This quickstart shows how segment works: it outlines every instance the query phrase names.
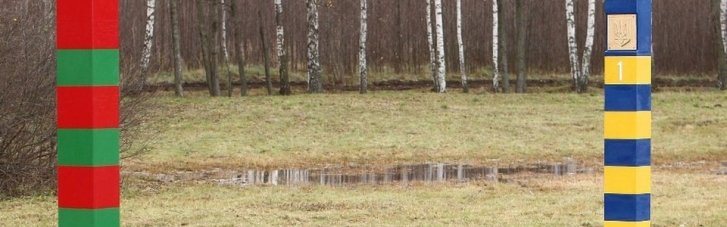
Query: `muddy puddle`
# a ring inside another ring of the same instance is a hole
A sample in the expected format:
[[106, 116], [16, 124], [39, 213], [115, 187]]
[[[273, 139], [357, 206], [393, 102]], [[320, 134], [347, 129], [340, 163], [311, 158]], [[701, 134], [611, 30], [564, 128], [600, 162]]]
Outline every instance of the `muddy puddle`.
[[594, 172], [594, 167], [583, 166], [573, 162], [564, 162], [566, 163], [495, 166], [482, 166], [463, 164], [432, 163], [386, 166], [368, 166], [360, 165], [334, 166], [323, 168], [311, 168], [267, 169], [220, 170], [220, 169], [190, 172], [179, 172], [164, 174], [153, 174], [141, 172], [124, 173], [125, 176], [137, 176], [169, 183], [180, 182], [204, 182], [225, 185], [237, 185], [241, 186], [254, 185], [272, 185], [295, 186], [320, 185], [333, 186], [364, 185], [397, 184], [452, 182], [489, 181], [506, 182], [508, 176], [522, 175], [526, 174], [534, 177], [543, 176], [564, 176], [580, 174], [589, 174]]

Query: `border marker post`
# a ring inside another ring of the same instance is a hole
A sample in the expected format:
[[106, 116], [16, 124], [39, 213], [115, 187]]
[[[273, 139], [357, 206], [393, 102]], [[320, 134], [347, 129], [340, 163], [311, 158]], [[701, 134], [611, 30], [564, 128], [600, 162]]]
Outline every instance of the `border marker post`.
[[605, 106], [604, 123], [605, 152], [604, 157], [604, 222], [605, 227], [628, 226], [651, 226], [651, 140], [652, 108], [651, 104], [652, 20], [652, 0], [606, 0], [604, 5], [607, 21], [607, 46], [605, 54], [604, 77]]
[[118, 0], [56, 0], [57, 67], [56, 76], [58, 155], [57, 165], [58, 189], [58, 225], [79, 227], [92, 226], [120, 226], [119, 112], [119, 63]]

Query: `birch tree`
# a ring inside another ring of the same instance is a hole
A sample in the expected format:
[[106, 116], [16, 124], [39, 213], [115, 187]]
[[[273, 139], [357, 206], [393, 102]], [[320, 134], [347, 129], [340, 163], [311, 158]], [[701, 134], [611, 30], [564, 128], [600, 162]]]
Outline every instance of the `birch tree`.
[[586, 92], [591, 71], [591, 56], [592, 56], [595, 31], [595, 0], [588, 0], [588, 16], [587, 23], [586, 40], [584, 45], [583, 52], [579, 54], [578, 46], [576, 36], [576, 29], [575, 4], [574, 0], [565, 0], [568, 43], [571, 74], [575, 91], [579, 93]]
[[147, 72], [150, 62], [151, 57], [151, 53], [153, 46], [155, 20], [155, 16], [156, 0], [146, 0], [146, 20], [145, 33], [144, 46], [142, 52], [141, 65], [143, 72]]
[[468, 93], [469, 91], [466, 70], [464, 46], [462, 32], [462, 17], [461, 0], [456, 0], [457, 22], [457, 36], [459, 55], [459, 64], [461, 76], [461, 81], [464, 93]]
[[308, 91], [312, 93], [317, 93], [322, 92], [323, 88], [322, 87], [321, 69], [319, 49], [319, 23], [318, 0], [307, 0], [308, 32], [307, 56], [308, 78]]
[[432, 19], [432, 7], [431, 0], [426, 0], [426, 9], [427, 37], [430, 56], [430, 66], [432, 79], [434, 86], [435, 91], [438, 87], [438, 72], [437, 61], [436, 46], [434, 42], [433, 26]]
[[727, 0], [713, 0], [714, 16], [716, 23], [715, 29], [717, 34], [718, 38], [716, 42], [717, 50], [719, 50], [718, 59], [718, 74], [717, 78], [718, 80], [717, 85], [720, 90], [727, 90], [727, 23]]
[[170, 10], [170, 14], [172, 27], [172, 43], [174, 67], [174, 72], [175, 94], [178, 96], [183, 96], [183, 87], [182, 83], [183, 73], [183, 61], [181, 53], [181, 39], [180, 30], [179, 26], [178, 1], [168, 1]]
[[499, 82], [500, 78], [499, 61], [499, 18], [499, 0], [492, 0], [492, 9], [493, 13], [492, 18], [492, 53], [493, 75], [493, 89], [496, 93], [500, 88]]
[[283, 22], [283, 9], [282, 0], [274, 0], [276, 16], [276, 40], [277, 52], [279, 60], [280, 82], [280, 89], [279, 93], [282, 95], [290, 95], [291, 93], [288, 74], [288, 59], [287, 52], [285, 48], [285, 36]]
[[367, 57], [367, 16], [368, 7], [367, 4], [367, 0], [360, 0], [360, 25], [359, 60], [360, 88], [359, 90], [361, 94], [366, 94], [368, 90], [368, 80]]
[[438, 82], [438, 87], [436, 91], [440, 93], [446, 93], [446, 65], [445, 56], [444, 39], [443, 16], [442, 0], [434, 0], [435, 4], [435, 8], [436, 40], [437, 50]]
[[241, 96], [246, 96], [248, 92], [248, 86], [247, 79], [245, 73], [245, 61], [243, 40], [242, 23], [242, 14], [239, 8], [237, 0], [231, 0], [231, 7], [230, 5], [231, 13], [231, 17], [233, 18], [234, 44], [234, 48], [236, 60], [238, 67], [239, 81], [240, 79]]

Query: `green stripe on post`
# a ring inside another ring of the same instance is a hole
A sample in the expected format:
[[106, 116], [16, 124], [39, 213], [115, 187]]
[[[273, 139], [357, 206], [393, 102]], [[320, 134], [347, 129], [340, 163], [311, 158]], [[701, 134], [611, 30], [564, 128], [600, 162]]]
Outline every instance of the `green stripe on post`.
[[101, 50], [57, 50], [57, 85], [62, 86], [75, 86], [104, 85], [106, 86], [119, 84], [119, 51], [116, 49], [105, 49]]
[[120, 213], [119, 208], [97, 209], [73, 209], [59, 208], [58, 219], [58, 225], [62, 227], [68, 226], [69, 227], [102, 227], [106, 226], [111, 227], [116, 227], [120, 226]]
[[110, 166], [119, 164], [119, 138], [120, 134], [119, 129], [58, 129], [58, 165], [63, 166]]

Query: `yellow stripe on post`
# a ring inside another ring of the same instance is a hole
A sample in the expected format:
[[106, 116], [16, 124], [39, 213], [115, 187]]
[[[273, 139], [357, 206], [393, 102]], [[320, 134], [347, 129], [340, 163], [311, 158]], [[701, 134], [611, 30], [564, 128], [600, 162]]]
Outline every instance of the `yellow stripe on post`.
[[651, 62], [652, 60], [650, 56], [617, 56], [619, 57], [605, 56], [604, 75], [604, 80], [606, 85], [631, 84], [651, 84]]
[[649, 227], [651, 226], [651, 222], [650, 221], [636, 222], [629, 222], [611, 221], [608, 221], [604, 222], [604, 227]]
[[651, 138], [651, 128], [652, 116], [650, 111], [641, 111], [637, 112], [605, 112], [604, 119], [604, 137], [607, 139], [646, 139]]
[[604, 192], [608, 194], [646, 194], [651, 192], [651, 166], [632, 167], [610, 166], [606, 166], [604, 169]]

